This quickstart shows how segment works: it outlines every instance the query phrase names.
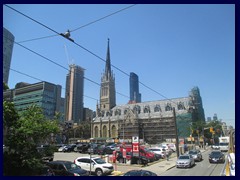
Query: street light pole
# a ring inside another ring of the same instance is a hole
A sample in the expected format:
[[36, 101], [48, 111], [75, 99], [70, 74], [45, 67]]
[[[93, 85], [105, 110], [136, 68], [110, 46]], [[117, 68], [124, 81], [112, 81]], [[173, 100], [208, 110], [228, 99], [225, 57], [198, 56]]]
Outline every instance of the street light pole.
[[175, 107], [173, 107], [173, 116], [175, 127], [175, 131], [176, 143], [176, 147], [177, 157], [179, 157], [179, 145], [178, 132], [176, 118]]

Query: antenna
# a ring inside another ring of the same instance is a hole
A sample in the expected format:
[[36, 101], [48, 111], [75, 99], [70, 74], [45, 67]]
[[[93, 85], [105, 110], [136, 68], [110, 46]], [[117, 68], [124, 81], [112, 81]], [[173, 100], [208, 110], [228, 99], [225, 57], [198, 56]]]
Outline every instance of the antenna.
[[68, 62], [68, 66], [70, 66], [70, 64], [73, 64], [74, 60], [73, 62], [73, 58], [70, 63], [70, 59], [68, 53], [67, 47], [64, 43], [66, 57]]
[[68, 65], [69, 67], [69, 57], [66, 45], [64, 45], [66, 57], [67, 59]]

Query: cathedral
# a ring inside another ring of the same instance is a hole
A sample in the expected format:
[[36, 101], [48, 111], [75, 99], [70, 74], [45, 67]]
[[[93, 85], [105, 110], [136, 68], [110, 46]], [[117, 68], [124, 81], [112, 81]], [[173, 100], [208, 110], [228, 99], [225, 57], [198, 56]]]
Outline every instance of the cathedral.
[[115, 79], [111, 66], [109, 40], [108, 41], [105, 70], [101, 78], [100, 101], [96, 108], [96, 115], [91, 125], [91, 137], [94, 139], [116, 139], [121, 142], [130, 142], [133, 136], [139, 136], [141, 141], [149, 143], [160, 143], [169, 139], [176, 139], [176, 123], [177, 127], [178, 137], [189, 137], [190, 131], [190, 124], [197, 121], [205, 121], [204, 111], [200, 94], [199, 88], [195, 87], [191, 90], [188, 97], [169, 99], [127, 104], [123, 105], [116, 105]]

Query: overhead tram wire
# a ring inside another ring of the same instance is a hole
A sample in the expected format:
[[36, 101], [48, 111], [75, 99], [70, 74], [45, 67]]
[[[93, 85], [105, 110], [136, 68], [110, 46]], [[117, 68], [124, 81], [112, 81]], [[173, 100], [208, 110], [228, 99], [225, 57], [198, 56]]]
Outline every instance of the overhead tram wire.
[[[39, 81], [45, 81], [40, 79], [25, 73], [19, 71], [12, 68], [10, 68], [10, 70], [15, 72], [26, 76]], [[93, 100], [97, 101], [99, 100], [95, 98], [87, 95], [83, 95], [83, 96]], [[66, 88], [62, 87], [62, 89], [66, 90]], [[71, 90], [70, 92], [72, 92]]]
[[[21, 44], [14, 41], [13, 41], [14, 43], [31, 52], [50, 62], [68, 71], [69, 71], [69, 69], [63, 66], [58, 63], [57, 63], [54, 61], [38, 53], [26, 47]], [[84, 76], [83, 78], [92, 83], [97, 85], [101, 87], [101, 84], [98, 83]], [[129, 98], [128, 96], [118, 92], [115, 92], [118, 94], [124, 97]]]
[[[72, 32], [73, 32], [88, 26], [102, 20], [107, 18], [118, 13], [128, 9], [138, 4], [134, 4], [132, 5], [131, 5], [122, 9], [119, 10], [108, 15], [102, 17], [96, 20], [90, 22], [86, 24], [72, 30], [69, 31]], [[44, 39], [58, 36], [60, 34], [54, 34], [56, 35], [52, 35], [36, 38], [27, 40], [21, 41], [18, 43], [23, 43], [32, 41]]]
[[[69, 71], [69, 69], [50, 59], [32, 50], [16, 42], [13, 42], [20, 46], [35, 54], [48, 61], [68, 71]], [[91, 82], [101, 87], [101, 84], [98, 83], [84, 76], [83, 78], [90, 82]], [[116, 93], [123, 96], [124, 97], [130, 98], [129, 97], [121, 93], [117, 92]]]
[[[11, 7], [7, 5], [4, 6], [6, 6], [17, 12], [26, 17], [39, 24], [55, 33], [62, 36], [63, 38], [64, 36], [61, 34], [63, 33], [59, 33], [45, 25], [22, 13]], [[69, 40], [73, 43], [79, 47], [83, 49], [91, 54], [104, 62], [106, 62], [106, 60], [105, 60], [91, 51], [77, 43], [68, 38], [64, 38]], [[154, 90], [148, 86], [143, 83], [139, 81], [139, 83], [148, 89], [156, 93], [166, 99], [172, 102], [177, 105], [177, 103], [176, 103], [170, 99], [168, 98], [167, 98], [157, 91]], [[130, 75], [124, 71], [113, 65], [110, 65], [114, 68], [121, 72], [129, 77], [130, 77]]]

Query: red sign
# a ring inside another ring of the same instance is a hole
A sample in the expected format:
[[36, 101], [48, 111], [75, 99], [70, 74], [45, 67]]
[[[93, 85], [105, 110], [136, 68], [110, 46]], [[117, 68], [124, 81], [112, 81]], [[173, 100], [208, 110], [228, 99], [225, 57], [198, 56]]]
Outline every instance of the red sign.
[[123, 152], [123, 158], [126, 158], [126, 149], [123, 149], [122, 154]]

